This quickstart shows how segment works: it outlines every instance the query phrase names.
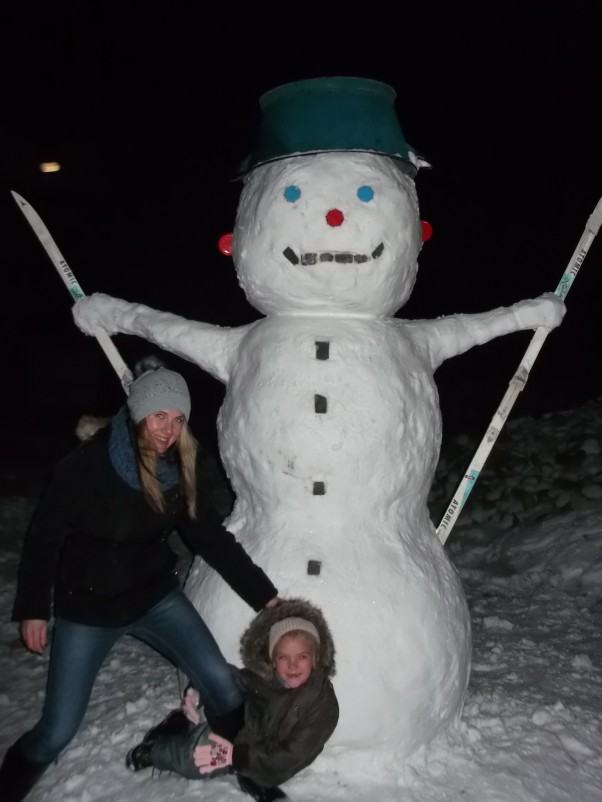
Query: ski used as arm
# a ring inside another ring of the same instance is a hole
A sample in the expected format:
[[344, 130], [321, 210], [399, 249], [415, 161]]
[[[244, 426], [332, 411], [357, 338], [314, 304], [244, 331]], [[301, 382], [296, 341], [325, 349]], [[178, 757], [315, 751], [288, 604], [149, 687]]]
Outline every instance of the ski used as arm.
[[[15, 191], [10, 192], [47, 253], [75, 302], [85, 295], [75, 276], [58, 248], [45, 224], [30, 204]], [[132, 381], [132, 374], [107, 333], [101, 331], [96, 334], [96, 338], [117, 374], [126, 394]]]
[[[467, 470], [445, 512], [436, 532], [441, 544], [445, 543], [463, 507], [467, 500], [513, 406], [520, 393], [524, 388], [534, 363], [549, 332], [546, 328], [537, 328], [528, 347], [490, 424]], [[564, 301], [602, 224], [602, 197], [590, 216], [577, 246], [555, 292]]]

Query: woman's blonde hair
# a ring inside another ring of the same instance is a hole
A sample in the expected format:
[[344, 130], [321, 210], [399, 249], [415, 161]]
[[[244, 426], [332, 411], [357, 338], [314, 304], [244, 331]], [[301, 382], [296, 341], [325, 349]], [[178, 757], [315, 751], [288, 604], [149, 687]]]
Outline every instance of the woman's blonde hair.
[[[151, 508], [158, 512], [165, 512], [165, 499], [157, 475], [157, 452], [150, 446], [145, 418], [136, 425], [136, 446], [138, 473], [142, 491]], [[198, 443], [191, 431], [187, 422], [184, 422], [179, 436], [173, 447], [178, 466], [180, 487], [190, 519], [196, 520], [196, 502], [197, 494], [196, 471], [196, 459], [198, 448]]]

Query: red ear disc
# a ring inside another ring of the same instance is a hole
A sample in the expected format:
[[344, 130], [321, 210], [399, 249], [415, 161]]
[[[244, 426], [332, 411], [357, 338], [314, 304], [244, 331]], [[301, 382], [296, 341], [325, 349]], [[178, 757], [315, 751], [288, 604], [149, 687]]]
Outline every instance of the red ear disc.
[[425, 242], [429, 240], [432, 236], [433, 231], [432, 226], [428, 221], [422, 220], [421, 219], [422, 237], [422, 241]]
[[232, 256], [232, 240], [233, 236], [232, 233], [226, 233], [221, 236], [218, 241], [218, 247], [221, 253], [228, 256]]

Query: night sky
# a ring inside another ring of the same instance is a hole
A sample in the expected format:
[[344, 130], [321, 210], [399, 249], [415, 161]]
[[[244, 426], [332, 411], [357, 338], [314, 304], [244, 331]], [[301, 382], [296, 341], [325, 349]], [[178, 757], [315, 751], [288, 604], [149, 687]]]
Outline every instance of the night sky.
[[[555, 289], [602, 191], [601, 127], [600, 2], [589, 2], [464, 4], [442, 11], [438, 4], [420, 3], [410, 9], [311, 5], [282, 6], [280, 12], [255, 10], [244, 20], [234, 7], [219, 9], [174, 2], [152, 12], [149, 3], [94, 3], [4, 4], [3, 18], [2, 184], [0, 194], [3, 288], [0, 319], [6, 386], [17, 391], [3, 394], [3, 420], [10, 420], [9, 453], [23, 455], [24, 432], [60, 451], [59, 437], [84, 412], [113, 413], [123, 399], [120, 385], [96, 342], [80, 333], [71, 321], [70, 296], [10, 195], [11, 188], [26, 198], [43, 218], [86, 293], [101, 291], [196, 319], [235, 326], [258, 318], [237, 284], [232, 262], [217, 251], [218, 236], [232, 229], [240, 188], [232, 176], [251, 144], [263, 92], [288, 81], [331, 75], [352, 75], [385, 81], [397, 90], [397, 111], [407, 140], [433, 164], [416, 179], [423, 218], [430, 221], [435, 233], [423, 250], [414, 294], [398, 315], [411, 318], [487, 310]], [[565, 323], [549, 337], [513, 414], [537, 414], [570, 407], [602, 394], [600, 361], [602, 268], [602, 237], [594, 244], [569, 295]], [[483, 432], [531, 338], [527, 333], [502, 338], [448, 362], [437, 373], [446, 434], [467, 428]], [[202, 439], [211, 444], [223, 387], [195, 367], [164, 353], [165, 362], [186, 374], [193, 392], [193, 422]], [[119, 336], [114, 341], [129, 365], [153, 349], [139, 339]], [[38, 163], [57, 159], [64, 167], [59, 173], [41, 174]]]

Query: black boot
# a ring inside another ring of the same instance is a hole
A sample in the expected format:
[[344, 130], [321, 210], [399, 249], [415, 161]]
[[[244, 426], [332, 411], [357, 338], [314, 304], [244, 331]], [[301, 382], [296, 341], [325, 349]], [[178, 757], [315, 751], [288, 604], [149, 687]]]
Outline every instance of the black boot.
[[245, 722], [245, 709], [244, 705], [240, 705], [239, 707], [228, 713], [218, 716], [207, 716], [208, 723], [210, 727], [210, 731], [233, 743], [235, 737], [243, 727]]
[[252, 796], [258, 802], [273, 802], [273, 800], [286, 800], [290, 798], [278, 787], [261, 787], [248, 777], [237, 773], [238, 784], [242, 791]]
[[51, 763], [40, 763], [28, 760], [22, 755], [17, 742], [6, 753], [0, 772], [0, 797], [3, 802], [22, 802]]
[[191, 723], [182, 710], [177, 709], [172, 711], [158, 724], [147, 731], [142, 741], [128, 752], [125, 759], [126, 767], [132, 771], [136, 772], [152, 766], [151, 752], [152, 748], [159, 738], [166, 736], [178, 736], [187, 733], [191, 728]]
[[134, 747], [127, 753], [125, 761], [126, 767], [133, 772], [137, 772], [150, 767], [153, 765], [150, 755], [153, 746], [153, 742], [147, 742], [143, 741]]
[[192, 725], [183, 711], [179, 709], [175, 709], [170, 712], [159, 724], [148, 730], [143, 739], [143, 743], [154, 743], [158, 737], [165, 735], [179, 735], [184, 734], [190, 730]]

